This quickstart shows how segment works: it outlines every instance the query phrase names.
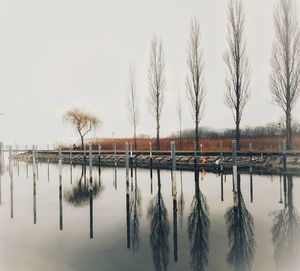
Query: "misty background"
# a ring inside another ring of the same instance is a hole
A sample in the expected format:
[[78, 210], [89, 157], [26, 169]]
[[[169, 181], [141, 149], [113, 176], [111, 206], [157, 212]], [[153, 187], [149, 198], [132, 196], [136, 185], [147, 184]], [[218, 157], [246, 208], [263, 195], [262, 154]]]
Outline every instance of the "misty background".
[[[54, 0], [50, 1], [32, 0], [1, 0], [0, 5], [0, 90], [2, 94], [0, 101], [0, 112], [4, 114], [0, 116], [0, 140], [6, 144], [47, 144], [77, 140], [77, 135], [70, 125], [62, 121], [65, 111], [74, 107], [79, 107], [98, 116], [104, 124], [89, 136], [106, 137], [131, 137], [133, 132], [128, 119], [126, 104], [129, 76], [129, 65], [130, 61], [135, 63], [137, 87], [140, 103], [140, 121], [137, 134], [155, 135], [155, 121], [148, 109], [148, 79], [147, 74], [150, 57], [150, 42], [154, 34], [163, 39], [166, 67], [166, 98], [161, 121], [161, 136], [167, 136], [180, 128], [176, 109], [179, 95], [183, 106], [183, 129], [194, 127], [185, 90], [186, 60], [191, 18], [196, 17], [200, 22], [205, 63], [205, 78], [207, 93], [205, 115], [199, 126], [207, 126], [218, 129], [235, 127], [231, 112], [224, 104], [225, 81], [225, 66], [223, 57], [227, 44], [226, 39], [227, 1], [213, 0], [151, 0], [102, 1], [96, 0]], [[245, 109], [241, 126], [255, 126], [279, 121], [282, 115], [281, 109], [272, 102], [269, 83], [271, 49], [274, 35], [273, 16], [276, 0], [244, 0], [245, 22], [245, 35], [251, 70], [251, 97]], [[298, 101], [293, 114], [299, 121], [300, 103]], [[299, 18], [300, 8], [298, 4], [297, 9]]]

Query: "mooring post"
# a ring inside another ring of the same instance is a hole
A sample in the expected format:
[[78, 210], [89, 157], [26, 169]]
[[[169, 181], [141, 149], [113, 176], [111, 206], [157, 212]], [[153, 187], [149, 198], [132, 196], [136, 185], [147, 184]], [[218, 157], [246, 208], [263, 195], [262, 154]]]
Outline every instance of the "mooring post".
[[101, 165], [101, 145], [98, 145], [98, 164], [100, 168]]
[[286, 173], [287, 169], [287, 160], [286, 145], [286, 140], [284, 140], [282, 144], [283, 156], [283, 170], [284, 174]]
[[125, 159], [126, 175], [126, 186], [128, 181], [128, 187], [129, 185], [129, 153], [128, 146], [128, 142], [126, 142], [125, 145]]
[[233, 173], [233, 190], [235, 191], [236, 186], [237, 182], [237, 155], [236, 140], [233, 140], [232, 143], [232, 157]]
[[130, 144], [130, 162], [131, 174], [131, 178], [133, 178], [133, 150], [132, 141]]
[[116, 143], [113, 144], [114, 154], [114, 164], [116, 168], [117, 165], [117, 150]]
[[220, 142], [220, 167], [222, 173], [223, 171], [223, 144], [224, 143]]
[[249, 145], [249, 149], [250, 161], [250, 173], [252, 173], [252, 165], [253, 153], [252, 144], [250, 141]]
[[92, 167], [93, 157], [92, 150], [92, 146], [90, 143], [89, 148], [89, 168], [90, 182], [92, 182]]
[[62, 178], [62, 153], [61, 146], [59, 146], [59, 158], [58, 156], [59, 160], [59, 181], [61, 184]]
[[152, 151], [152, 142], [149, 142], [149, 151], [150, 159], [150, 163], [151, 175], [152, 173], [153, 162]]
[[36, 174], [36, 158], [35, 149], [35, 145], [33, 145], [32, 148], [32, 154], [33, 168], [33, 176], [35, 180]]
[[197, 153], [196, 142], [194, 142], [194, 168], [196, 171], [198, 167], [197, 158]]
[[70, 165], [72, 165], [72, 145], [70, 145], [69, 150], [70, 152], [69, 157], [70, 161]]
[[176, 171], [176, 144], [173, 140], [171, 143], [171, 155], [172, 167], [172, 171]]

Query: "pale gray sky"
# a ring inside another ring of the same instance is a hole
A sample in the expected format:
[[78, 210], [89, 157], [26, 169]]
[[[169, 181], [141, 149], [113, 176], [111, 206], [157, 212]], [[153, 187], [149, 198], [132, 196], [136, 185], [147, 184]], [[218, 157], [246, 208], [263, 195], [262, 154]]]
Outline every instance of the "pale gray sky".
[[[115, 136], [126, 137], [131, 135], [131, 128], [128, 121], [126, 107], [126, 93], [128, 85], [129, 61], [135, 62], [140, 103], [141, 118], [138, 133], [154, 135], [155, 122], [149, 112], [146, 100], [148, 92], [147, 72], [149, 61], [149, 49], [151, 37], [155, 34], [163, 39], [166, 58], [166, 100], [162, 117], [162, 135], [167, 135], [178, 128], [178, 120], [176, 112], [177, 97], [179, 92], [184, 106], [183, 127], [187, 128], [193, 125], [185, 93], [186, 53], [191, 17], [197, 17], [200, 23], [205, 62], [205, 73], [207, 92], [206, 112], [201, 125], [217, 128], [234, 127], [231, 111], [224, 106], [224, 69], [223, 55], [226, 48], [226, 23], [227, 1], [221, 0], [99, 0], [25, 0], [0, 0], [0, 88], [1, 94], [0, 111], [6, 115], [0, 117], [0, 140], [6, 143], [30, 144], [34, 143], [41, 144], [60, 142], [76, 137], [75, 132], [62, 121], [62, 115], [66, 110], [76, 106], [96, 114], [103, 122], [103, 126], [92, 136], [109, 137], [114, 130]], [[273, 36], [273, 15], [275, 0], [244, 0], [247, 47], [252, 70], [251, 83], [251, 98], [245, 110], [242, 125], [259, 125], [278, 120], [282, 114], [279, 108], [272, 104], [268, 81], [270, 69], [270, 55]], [[299, 119], [300, 106], [298, 102], [293, 114]]]

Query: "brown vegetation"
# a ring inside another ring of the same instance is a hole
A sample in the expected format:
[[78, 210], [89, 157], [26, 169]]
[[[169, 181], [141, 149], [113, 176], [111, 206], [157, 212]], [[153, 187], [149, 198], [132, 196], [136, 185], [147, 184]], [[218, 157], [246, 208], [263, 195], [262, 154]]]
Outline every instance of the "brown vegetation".
[[[268, 137], [241, 137], [241, 151], [249, 151], [249, 143], [251, 142], [254, 151], [282, 151], [282, 142], [284, 139], [283, 137], [273, 136]], [[202, 151], [220, 151], [220, 142], [223, 142], [223, 151], [231, 151], [231, 143], [234, 138], [228, 137], [220, 138], [219, 139], [205, 138], [200, 138], [200, 142], [202, 145]], [[179, 138], [172, 138], [161, 138], [160, 142], [161, 144], [161, 150], [169, 151], [171, 141], [176, 141], [176, 147], [177, 151], [194, 151], [194, 140], [190, 138], [182, 138], [182, 143], [180, 148], [180, 142]], [[93, 149], [98, 149], [97, 145], [101, 145], [102, 150], [113, 150], [113, 143], [116, 143], [117, 147], [117, 150], [123, 150], [124, 148], [125, 142], [133, 142], [132, 138], [124, 138], [112, 139], [106, 138], [108, 139], [95, 139], [89, 142], [93, 144]], [[151, 141], [153, 146], [155, 146], [156, 138], [137, 138], [137, 150], [149, 150], [149, 142]], [[296, 135], [294, 138], [294, 150], [300, 150], [300, 135]]]

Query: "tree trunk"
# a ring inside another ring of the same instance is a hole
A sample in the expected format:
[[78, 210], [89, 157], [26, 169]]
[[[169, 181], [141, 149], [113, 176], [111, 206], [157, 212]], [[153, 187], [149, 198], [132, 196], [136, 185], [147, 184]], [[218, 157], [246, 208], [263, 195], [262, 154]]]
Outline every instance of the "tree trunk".
[[198, 117], [196, 117], [195, 126], [195, 140], [196, 146], [195, 146], [196, 148], [197, 153], [200, 149], [199, 138], [199, 126]]
[[240, 127], [239, 122], [236, 122], [236, 133], [235, 137], [236, 143], [237, 151], [240, 151]]
[[134, 127], [134, 149], [137, 150], [137, 140], [136, 131], [136, 127]]
[[160, 150], [160, 130], [159, 119], [157, 119], [157, 124], [156, 131], [157, 129], [156, 142], [156, 146], [157, 150]]
[[81, 150], [85, 149], [84, 148], [84, 137], [81, 135], [80, 134], [81, 140]]
[[293, 145], [292, 144], [292, 132], [291, 115], [291, 111], [289, 108], [286, 113], [286, 146], [287, 150], [292, 150]]

